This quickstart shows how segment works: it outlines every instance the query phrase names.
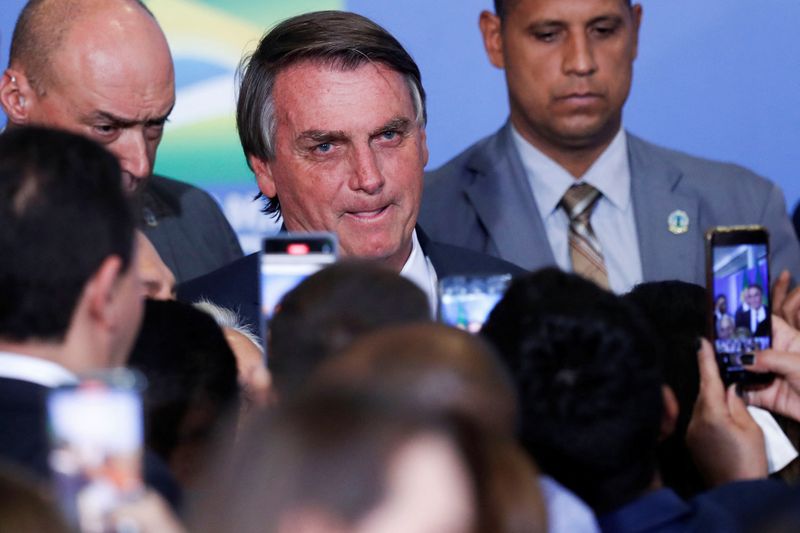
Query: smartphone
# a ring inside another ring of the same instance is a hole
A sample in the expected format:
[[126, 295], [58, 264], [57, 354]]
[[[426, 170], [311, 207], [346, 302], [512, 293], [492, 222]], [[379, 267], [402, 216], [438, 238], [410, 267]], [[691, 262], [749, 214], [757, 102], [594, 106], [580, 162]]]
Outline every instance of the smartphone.
[[77, 384], [55, 388], [49, 392], [47, 400], [47, 421], [51, 447], [49, 461], [56, 493], [65, 516], [77, 530], [88, 533], [115, 531], [110, 515], [116, 507], [140, 495], [144, 489], [142, 470], [144, 431], [141, 393], [145, 382], [141, 374], [125, 369], [116, 369], [82, 378]]
[[767, 230], [760, 226], [730, 226], [713, 228], [706, 233], [707, 279], [709, 330], [714, 346], [723, 381], [727, 384], [735, 383], [754, 386], [771, 382], [774, 377], [771, 373], [748, 372], [740, 361], [743, 355], [772, 347], [772, 335], [770, 299], [769, 239]]
[[263, 238], [260, 259], [260, 299], [262, 336], [265, 341], [264, 345], [268, 346], [267, 338], [269, 322], [274, 315], [283, 296], [299, 284], [302, 280], [326, 266], [335, 262], [337, 257], [337, 239], [333, 233], [287, 233]]
[[511, 275], [472, 276], [454, 276], [442, 278], [438, 283], [439, 301], [439, 319], [442, 323], [477, 334], [480, 330], [493, 308], [503, 296], [511, 281]]

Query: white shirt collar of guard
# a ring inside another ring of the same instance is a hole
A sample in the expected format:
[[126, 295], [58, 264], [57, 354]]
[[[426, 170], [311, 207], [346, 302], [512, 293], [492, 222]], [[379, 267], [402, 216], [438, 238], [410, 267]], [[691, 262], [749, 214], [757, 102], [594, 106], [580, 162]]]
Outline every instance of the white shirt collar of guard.
[[511, 134], [534, 193], [534, 197], [542, 217], [545, 217], [557, 209], [564, 194], [570, 186], [582, 182], [590, 184], [600, 191], [604, 197], [620, 210], [626, 210], [630, 202], [630, 186], [631, 178], [627, 150], [627, 138], [622, 127], [606, 149], [578, 181], [561, 166], [525, 140], [511, 124]]

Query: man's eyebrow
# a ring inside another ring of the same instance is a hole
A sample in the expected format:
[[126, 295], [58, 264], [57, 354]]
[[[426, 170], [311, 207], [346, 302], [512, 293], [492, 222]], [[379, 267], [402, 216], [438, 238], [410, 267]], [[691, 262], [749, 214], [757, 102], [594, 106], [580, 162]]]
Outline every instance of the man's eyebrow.
[[395, 117], [387, 122], [383, 125], [372, 132], [370, 136], [375, 136], [387, 131], [400, 131], [404, 132], [408, 130], [412, 122], [411, 120], [405, 117]]
[[327, 131], [323, 130], [308, 130], [303, 132], [298, 136], [298, 140], [304, 140], [316, 143], [322, 143], [345, 140], [347, 136], [344, 131], [338, 130]]
[[616, 24], [620, 24], [623, 20], [622, 16], [615, 14], [606, 14], [595, 17], [589, 21], [587, 25], [591, 25], [604, 22], [610, 22]]
[[161, 123], [165, 122], [171, 113], [174, 106], [174, 104], [164, 115], [154, 118], [142, 120], [131, 119], [117, 116], [110, 112], [99, 110], [95, 111], [89, 115], [89, 120], [104, 120], [123, 128], [131, 127], [140, 124]]

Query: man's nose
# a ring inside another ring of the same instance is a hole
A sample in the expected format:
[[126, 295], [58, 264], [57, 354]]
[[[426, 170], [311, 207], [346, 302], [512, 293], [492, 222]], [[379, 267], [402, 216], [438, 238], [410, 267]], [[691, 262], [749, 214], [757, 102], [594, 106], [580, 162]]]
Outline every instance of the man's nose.
[[349, 185], [352, 190], [359, 190], [369, 194], [376, 194], [381, 190], [385, 182], [382, 172], [379, 159], [380, 155], [376, 153], [372, 147], [355, 148], [352, 157], [352, 164], [353, 170]]
[[566, 40], [563, 61], [563, 66], [564, 72], [568, 74], [587, 75], [593, 74], [597, 68], [591, 44], [586, 35], [582, 34], [572, 35]]
[[148, 152], [147, 142], [142, 132], [133, 129], [127, 131], [114, 143], [113, 152], [118, 158], [123, 171], [129, 173], [137, 178], [145, 178], [149, 177], [152, 171], [152, 162]]

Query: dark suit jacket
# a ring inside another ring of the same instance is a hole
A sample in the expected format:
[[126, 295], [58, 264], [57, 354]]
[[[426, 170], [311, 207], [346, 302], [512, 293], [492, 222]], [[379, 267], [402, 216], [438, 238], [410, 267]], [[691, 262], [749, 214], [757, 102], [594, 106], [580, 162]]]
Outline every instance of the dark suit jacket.
[[[205, 276], [178, 286], [178, 299], [187, 302], [194, 302], [204, 298], [218, 305], [237, 311], [247, 323], [256, 328], [260, 324], [259, 287], [259, 253], [254, 253]], [[509, 273], [517, 276], [525, 272], [522, 269], [506, 261], [460, 247], [438, 243], [430, 240], [421, 229], [417, 227], [417, 236], [423, 252], [430, 260], [439, 279], [446, 276], [465, 274], [498, 274]]]
[[[48, 459], [50, 445], [46, 427], [46, 405], [48, 389], [43, 386], [25, 381], [0, 377], [0, 459], [21, 467], [42, 479], [49, 479], [51, 475]], [[146, 452], [143, 465], [145, 482], [156, 490], [176, 509], [180, 506], [181, 498], [180, 489], [164, 463], [151, 453]]]
[[[739, 166], [710, 161], [660, 147], [629, 134], [627, 138], [631, 180], [631, 189], [644, 281], [678, 280], [705, 285], [704, 231], [716, 225], [759, 224], [766, 226], [770, 234], [771, 272], [775, 275], [788, 268], [795, 280], [800, 279], [800, 247], [786, 212], [783, 194], [776, 185]], [[454, 244], [499, 257], [530, 270], [556, 265], [541, 217], [519, 155], [507, 124], [493, 135], [479, 141], [439, 169], [427, 174], [419, 222], [434, 240]], [[688, 214], [689, 225], [687, 233], [674, 234], [669, 231], [668, 218], [677, 209]]]
[[179, 283], [206, 274], [242, 257], [243, 253], [236, 235], [215, 200], [206, 192], [187, 183], [159, 176], [151, 176], [141, 194], [142, 230], [151, 241], [165, 263], [172, 271]]
[[687, 502], [683, 500], [670, 489], [663, 489], [648, 493], [636, 500], [614, 511], [597, 517], [602, 533], [675, 532], [732, 533], [751, 530], [764, 516], [764, 511], [770, 509], [777, 500], [785, 499], [791, 491], [783, 483], [771, 480], [754, 480], [727, 484], [704, 493]]
[[742, 327], [745, 328], [752, 333], [754, 337], [760, 337], [769, 336], [770, 332], [766, 318], [758, 323], [755, 331], [751, 330], [750, 310], [744, 310], [744, 308], [739, 308], [735, 314], [735, 327], [738, 328]]

